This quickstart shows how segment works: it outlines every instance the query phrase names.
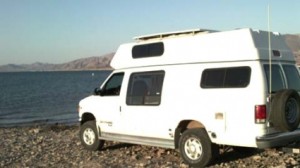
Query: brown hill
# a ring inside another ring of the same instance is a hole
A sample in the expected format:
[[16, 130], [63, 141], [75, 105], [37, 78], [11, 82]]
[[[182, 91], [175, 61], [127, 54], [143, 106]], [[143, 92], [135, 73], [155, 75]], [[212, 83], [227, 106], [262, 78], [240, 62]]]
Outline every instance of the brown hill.
[[96, 57], [92, 57], [84, 58], [72, 61], [67, 63], [61, 64], [55, 64], [39, 63], [39, 62], [31, 64], [25, 64], [19, 65], [11, 64], [0, 66], [0, 72], [10, 72], [31, 71], [65, 71], [86, 70], [97, 70], [112, 69], [110, 66], [110, 62], [113, 57], [114, 53], [110, 53], [102, 56]]
[[285, 39], [287, 44], [289, 47], [293, 52], [294, 53], [297, 64], [298, 65], [300, 65], [300, 35], [293, 35], [287, 34], [286, 36], [285, 34]]
[[92, 57], [75, 60], [71, 62], [66, 63], [57, 65], [54, 66], [54, 70], [91, 70], [108, 69], [112, 69], [110, 66], [110, 62], [114, 54], [115, 53], [113, 53], [98, 57]]

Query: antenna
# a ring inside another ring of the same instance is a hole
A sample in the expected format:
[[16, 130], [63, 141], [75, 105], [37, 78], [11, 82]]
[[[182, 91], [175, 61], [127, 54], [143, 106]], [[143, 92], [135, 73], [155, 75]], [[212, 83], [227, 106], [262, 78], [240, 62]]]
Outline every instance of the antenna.
[[272, 92], [272, 60], [271, 45], [271, 35], [270, 20], [270, 6], [268, 3], [268, 40], [269, 56], [269, 94], [273, 93]]
[[[270, 6], [268, 3], [268, 11], [267, 9], [268, 15], [268, 40], [269, 56], [269, 94], [267, 99], [269, 100], [267, 100], [269, 103], [269, 109], [268, 116], [268, 120], [270, 120], [270, 114], [271, 116], [272, 110], [272, 104], [271, 106], [272, 98], [272, 62], [271, 57], [272, 59], [271, 50], [271, 36], [270, 19]], [[268, 127], [270, 127], [270, 121], [267, 124]], [[268, 128], [267, 130], [269, 130]]]

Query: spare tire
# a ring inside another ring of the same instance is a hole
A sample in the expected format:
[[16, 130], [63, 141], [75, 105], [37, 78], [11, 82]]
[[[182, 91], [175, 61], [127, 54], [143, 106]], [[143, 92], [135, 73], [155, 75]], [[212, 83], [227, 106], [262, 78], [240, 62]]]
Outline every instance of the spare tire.
[[286, 90], [281, 90], [277, 92], [272, 100], [271, 109], [271, 113], [270, 118], [275, 128], [281, 131], [293, 131], [298, 128], [300, 121], [300, 99], [299, 95], [296, 90], [288, 89], [284, 89]]

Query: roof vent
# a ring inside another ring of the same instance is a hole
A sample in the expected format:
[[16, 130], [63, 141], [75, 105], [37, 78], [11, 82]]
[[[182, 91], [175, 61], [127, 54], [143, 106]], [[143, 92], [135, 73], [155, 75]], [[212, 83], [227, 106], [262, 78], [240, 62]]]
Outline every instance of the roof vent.
[[273, 56], [276, 57], [280, 57], [281, 55], [279, 50], [272, 50]]

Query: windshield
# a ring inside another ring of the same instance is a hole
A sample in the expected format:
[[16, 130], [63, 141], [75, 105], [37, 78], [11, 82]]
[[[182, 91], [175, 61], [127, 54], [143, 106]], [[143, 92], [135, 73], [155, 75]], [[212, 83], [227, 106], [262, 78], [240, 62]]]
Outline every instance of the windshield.
[[[272, 70], [271, 92], [273, 93], [279, 91], [279, 90], [288, 88], [289, 89], [293, 89], [297, 91], [300, 91], [300, 78], [299, 73], [295, 66], [293, 65], [283, 65], [282, 67], [277, 64], [273, 64], [271, 68]], [[264, 67], [267, 79], [268, 84], [268, 88], [270, 86], [269, 82], [270, 78], [270, 71], [269, 66], [267, 63]]]

